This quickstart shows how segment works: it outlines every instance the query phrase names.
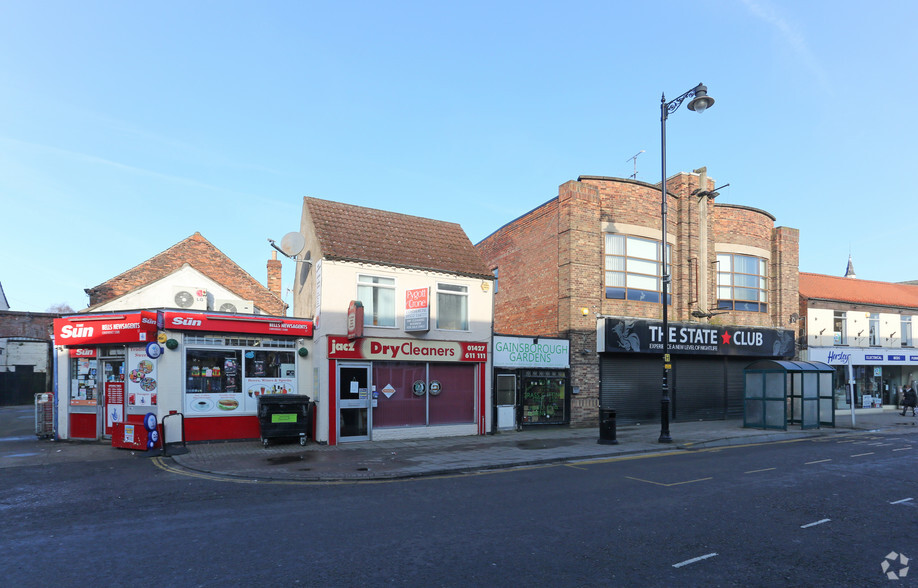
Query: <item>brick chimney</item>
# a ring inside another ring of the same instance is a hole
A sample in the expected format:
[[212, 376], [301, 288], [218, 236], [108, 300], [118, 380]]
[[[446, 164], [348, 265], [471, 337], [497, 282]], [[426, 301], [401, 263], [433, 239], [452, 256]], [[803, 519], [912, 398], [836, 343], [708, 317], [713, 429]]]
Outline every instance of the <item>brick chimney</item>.
[[272, 259], [268, 260], [267, 265], [267, 288], [277, 296], [282, 299], [282, 265], [281, 261], [277, 259], [277, 253], [272, 251]]

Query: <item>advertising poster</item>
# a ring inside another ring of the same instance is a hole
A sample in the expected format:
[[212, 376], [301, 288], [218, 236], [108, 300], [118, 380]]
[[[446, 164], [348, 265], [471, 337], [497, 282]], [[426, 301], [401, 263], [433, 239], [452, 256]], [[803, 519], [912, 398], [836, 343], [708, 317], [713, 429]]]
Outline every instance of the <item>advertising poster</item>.
[[258, 397], [262, 395], [277, 394], [297, 394], [296, 382], [294, 378], [244, 378], [245, 400], [244, 398], [246, 412], [257, 413], [257, 407]]
[[148, 407], [157, 405], [157, 376], [156, 361], [148, 357], [144, 347], [133, 347], [128, 349], [127, 360], [127, 383], [128, 405], [133, 406]]

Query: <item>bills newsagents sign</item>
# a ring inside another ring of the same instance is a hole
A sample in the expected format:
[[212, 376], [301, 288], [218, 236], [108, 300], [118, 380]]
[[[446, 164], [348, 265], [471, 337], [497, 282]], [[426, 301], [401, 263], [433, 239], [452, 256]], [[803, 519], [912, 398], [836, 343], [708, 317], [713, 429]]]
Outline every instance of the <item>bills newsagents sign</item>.
[[[674, 354], [730, 355], [766, 357], [793, 358], [795, 350], [794, 331], [787, 329], [776, 329], [757, 327], [724, 326], [705, 324], [668, 322], [668, 351]], [[598, 351], [609, 353], [663, 353], [663, 322], [640, 319], [605, 318], [598, 321]]]

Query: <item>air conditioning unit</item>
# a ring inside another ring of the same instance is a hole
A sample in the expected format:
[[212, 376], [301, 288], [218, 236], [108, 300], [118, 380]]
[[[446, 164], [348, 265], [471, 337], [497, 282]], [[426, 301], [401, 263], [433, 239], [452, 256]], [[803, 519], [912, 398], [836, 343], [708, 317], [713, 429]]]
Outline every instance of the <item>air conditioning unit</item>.
[[189, 287], [183, 286], [177, 286], [173, 288], [173, 298], [169, 305], [182, 309], [193, 310], [207, 310], [207, 290], [202, 288]]
[[214, 305], [213, 310], [215, 311], [231, 313], [252, 314], [254, 311], [254, 303], [252, 300], [230, 299], [218, 299], [220, 298], [214, 300]]

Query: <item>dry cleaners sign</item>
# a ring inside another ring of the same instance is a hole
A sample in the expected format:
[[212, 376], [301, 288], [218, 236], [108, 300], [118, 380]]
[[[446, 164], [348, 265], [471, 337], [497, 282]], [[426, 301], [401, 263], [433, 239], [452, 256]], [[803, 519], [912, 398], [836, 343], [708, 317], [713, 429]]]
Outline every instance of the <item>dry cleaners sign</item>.
[[537, 338], [494, 336], [494, 353], [493, 358], [495, 367], [518, 368], [537, 368], [566, 369], [570, 367], [569, 354], [569, 340]]

